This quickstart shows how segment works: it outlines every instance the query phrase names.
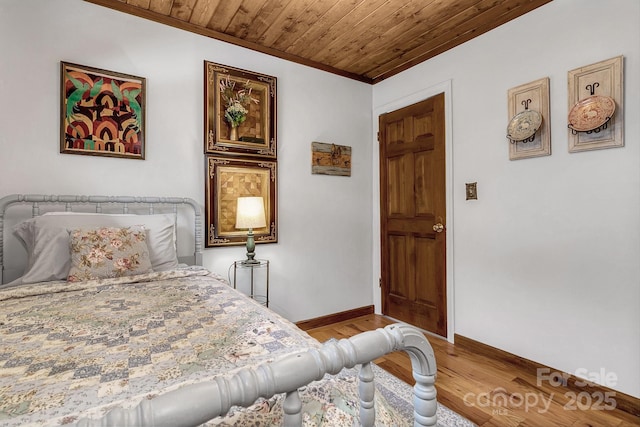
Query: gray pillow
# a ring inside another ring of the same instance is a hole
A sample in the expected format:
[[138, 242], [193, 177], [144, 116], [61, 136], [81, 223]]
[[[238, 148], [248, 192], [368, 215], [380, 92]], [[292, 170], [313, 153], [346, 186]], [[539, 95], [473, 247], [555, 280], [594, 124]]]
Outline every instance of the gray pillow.
[[100, 214], [69, 212], [52, 212], [19, 223], [14, 228], [15, 234], [21, 238], [27, 250], [28, 258], [27, 268], [20, 282], [24, 284], [58, 280], [66, 280], [71, 266], [71, 258], [69, 246], [69, 230], [84, 227], [124, 227], [136, 225], [143, 225], [147, 230], [147, 242], [151, 264], [154, 271], [165, 271], [178, 267], [175, 225], [175, 220], [172, 214], [139, 215], [119, 214]]

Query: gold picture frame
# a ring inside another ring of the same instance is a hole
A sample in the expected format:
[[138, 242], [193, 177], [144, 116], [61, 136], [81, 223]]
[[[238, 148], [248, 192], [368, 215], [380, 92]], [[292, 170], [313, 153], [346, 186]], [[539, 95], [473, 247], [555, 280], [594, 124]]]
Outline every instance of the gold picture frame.
[[205, 212], [206, 230], [205, 247], [210, 247], [246, 244], [247, 230], [235, 229], [235, 223], [237, 198], [247, 196], [259, 196], [263, 197], [265, 208], [266, 227], [253, 230], [256, 244], [261, 243], [277, 243], [277, 166], [275, 161], [255, 159], [242, 159], [219, 156], [205, 155], [207, 176], [205, 186]]
[[[276, 125], [277, 81], [275, 77], [210, 62], [204, 60], [205, 124], [205, 154], [228, 154], [259, 157], [276, 158], [277, 144]], [[240, 121], [237, 125], [232, 125], [232, 119]]]
[[60, 153], [138, 159], [145, 160], [145, 136], [146, 78], [61, 61], [61, 106], [60, 110], [61, 122]]

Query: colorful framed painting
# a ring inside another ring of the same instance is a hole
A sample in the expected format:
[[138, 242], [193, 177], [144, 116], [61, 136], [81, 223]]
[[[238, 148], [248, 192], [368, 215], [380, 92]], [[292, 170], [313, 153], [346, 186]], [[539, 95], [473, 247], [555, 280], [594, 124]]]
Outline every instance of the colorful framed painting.
[[207, 155], [206, 159], [205, 208], [206, 234], [205, 247], [211, 247], [233, 245], [241, 245], [246, 243], [247, 229], [235, 229], [237, 197], [258, 196], [263, 197], [265, 208], [266, 227], [253, 230], [256, 244], [261, 243], [277, 243], [277, 203], [276, 195], [277, 185], [276, 169], [277, 165], [275, 161], [231, 158], [227, 157]]
[[65, 62], [61, 62], [61, 134], [60, 153], [140, 159], [145, 159], [145, 132], [146, 78]]
[[204, 60], [205, 124], [205, 154], [230, 154], [276, 158], [277, 143], [276, 130], [277, 81], [275, 77], [210, 62]]

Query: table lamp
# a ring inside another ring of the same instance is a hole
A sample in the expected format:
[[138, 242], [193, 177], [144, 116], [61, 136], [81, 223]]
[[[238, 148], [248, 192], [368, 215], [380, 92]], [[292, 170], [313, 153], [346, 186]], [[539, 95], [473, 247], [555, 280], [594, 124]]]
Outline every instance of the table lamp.
[[237, 200], [236, 223], [235, 227], [238, 229], [248, 229], [246, 246], [247, 252], [247, 259], [241, 262], [244, 264], [256, 264], [260, 262], [255, 259], [255, 244], [253, 232], [253, 228], [261, 228], [266, 226], [265, 212], [264, 207], [264, 202], [262, 197], [239, 197]]

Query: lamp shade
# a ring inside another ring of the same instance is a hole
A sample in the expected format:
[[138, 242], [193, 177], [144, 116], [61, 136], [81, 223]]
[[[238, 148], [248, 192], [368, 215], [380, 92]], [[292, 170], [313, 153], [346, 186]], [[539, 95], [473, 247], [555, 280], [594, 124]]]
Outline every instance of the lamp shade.
[[265, 227], [266, 225], [264, 202], [262, 197], [239, 197], [237, 200], [236, 223], [236, 228], [241, 229], [249, 229]]

